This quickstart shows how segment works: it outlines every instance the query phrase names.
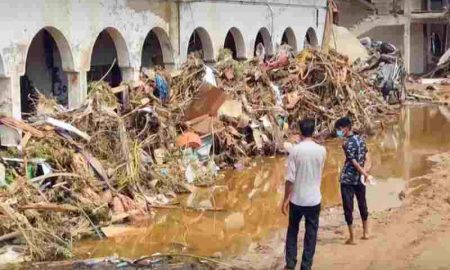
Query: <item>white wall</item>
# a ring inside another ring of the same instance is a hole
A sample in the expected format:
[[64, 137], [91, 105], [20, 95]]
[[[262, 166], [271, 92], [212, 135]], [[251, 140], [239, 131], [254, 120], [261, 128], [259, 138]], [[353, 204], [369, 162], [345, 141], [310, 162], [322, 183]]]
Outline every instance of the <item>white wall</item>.
[[[263, 27], [267, 28], [272, 37], [272, 41], [274, 48], [281, 43], [283, 33], [288, 27], [292, 28], [296, 37], [298, 46], [302, 46], [308, 27], [314, 27], [320, 43], [322, 40], [326, 10], [325, 5], [325, 1], [315, 1], [318, 5], [322, 4], [324, 6], [316, 6], [305, 7], [309, 2], [310, 4], [314, 1], [301, 1], [305, 6], [296, 6], [292, 7], [273, 5], [274, 6], [260, 5], [244, 5], [237, 3], [229, 3], [221, 2], [217, 3], [207, 2], [198, 2], [181, 4], [180, 11], [180, 53], [181, 59], [185, 59], [187, 54], [187, 47], [190, 36], [197, 27], [202, 27], [208, 32], [211, 38], [215, 57], [223, 45], [227, 33], [230, 28], [235, 27], [242, 33], [246, 47], [246, 54], [248, 58], [253, 57], [254, 45], [258, 31]], [[316, 10], [319, 14], [317, 22], [316, 20]]]
[[[173, 44], [177, 44], [178, 31], [177, 14], [169, 11], [177, 10], [172, 2], [160, 2], [141, 0], [91, 0], [87, 1], [69, 0], [1, 0], [0, 5], [0, 27], [2, 35], [0, 42], [0, 53], [3, 57], [6, 75], [11, 78], [11, 90], [2, 90], [1, 95], [7, 95], [9, 100], [13, 103], [12, 113], [15, 117], [20, 118], [20, 84], [19, 77], [25, 73], [26, 57], [31, 41], [40, 30], [46, 27], [52, 27], [53, 31], [61, 36], [57, 44], [66, 48], [62, 56], [65, 60], [69, 59], [73, 62], [63, 60], [66, 70], [71, 71], [70, 82], [69, 104], [74, 107], [81, 102], [86, 95], [86, 73], [90, 68], [91, 52], [98, 34], [107, 27], [114, 27], [124, 41], [124, 52], [126, 63], [121, 63], [124, 67], [128, 66], [132, 69], [139, 69], [141, 58], [141, 49], [147, 34], [153, 27], [160, 27], [169, 35]], [[171, 46], [176, 50], [179, 46]], [[128, 72], [132, 77], [132, 73]]]
[[181, 3], [179, 11], [177, 1], [131, 0], [2, 0], [0, 3], [0, 26], [2, 37], [0, 41], [0, 54], [3, 58], [5, 74], [10, 78], [6, 88], [0, 88], [2, 97], [12, 101], [13, 106], [9, 110], [15, 117], [20, 118], [20, 86], [19, 79], [25, 72], [26, 57], [32, 38], [43, 28], [48, 29], [56, 41], [61, 52], [62, 62], [65, 71], [69, 72], [69, 106], [73, 107], [82, 102], [86, 95], [86, 72], [90, 69], [92, 49], [99, 33], [107, 27], [112, 34], [118, 52], [119, 64], [124, 74], [124, 80], [136, 78], [141, 64], [142, 50], [145, 38], [151, 29], [157, 27], [163, 31], [168, 38], [164, 43], [164, 48], [170, 47], [173, 51], [174, 58], [170, 61], [179, 64], [185, 60], [189, 38], [195, 28], [203, 26], [211, 37], [215, 55], [223, 45], [228, 30], [234, 26], [242, 33], [248, 58], [252, 56], [254, 43], [258, 30], [264, 26], [270, 31], [274, 45], [281, 43], [282, 35], [286, 28], [292, 27], [300, 48], [308, 27], [314, 27], [320, 43], [322, 39], [326, 10], [326, 0], [269, 0], [217, 1]]

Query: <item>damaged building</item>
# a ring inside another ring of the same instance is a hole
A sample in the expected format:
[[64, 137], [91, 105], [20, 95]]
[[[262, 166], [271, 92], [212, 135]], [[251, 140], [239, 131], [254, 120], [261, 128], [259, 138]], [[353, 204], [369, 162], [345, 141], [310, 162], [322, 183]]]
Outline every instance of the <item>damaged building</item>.
[[320, 46], [324, 30], [327, 7], [327, 0], [282, 0], [208, 1], [94, 0], [86, 1], [66, 0], [62, 1], [44, 0], [31, 1], [25, 0], [5, 0], [0, 3], [2, 37], [0, 41], [0, 113], [19, 119], [34, 109], [29, 97], [37, 91], [49, 97], [55, 97], [60, 104], [72, 108], [82, 103], [86, 96], [89, 82], [102, 79], [114, 87], [125, 81], [137, 79], [142, 68], [160, 66], [170, 70], [180, 66], [191, 52], [199, 51], [206, 63], [214, 62], [221, 48], [231, 49], [234, 59], [247, 59], [254, 56], [256, 45], [262, 43], [270, 56], [279, 44], [287, 43], [297, 51], [306, 46]]
[[388, 42], [396, 46], [401, 52], [405, 61], [405, 66], [408, 71], [413, 74], [423, 74], [435, 67], [441, 57], [449, 46], [448, 9], [449, 1], [443, 0], [339, 0], [335, 2], [339, 11], [334, 22], [350, 29], [353, 34], [361, 38], [365, 37], [369, 37], [375, 40]]

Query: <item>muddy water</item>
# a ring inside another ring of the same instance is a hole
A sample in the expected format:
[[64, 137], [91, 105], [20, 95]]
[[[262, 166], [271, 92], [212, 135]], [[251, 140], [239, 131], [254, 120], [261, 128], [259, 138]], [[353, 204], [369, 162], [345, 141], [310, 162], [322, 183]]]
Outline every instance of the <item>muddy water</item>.
[[[228, 189], [222, 188], [215, 191], [201, 190], [196, 194], [182, 198], [182, 204], [190, 206], [214, 206], [226, 210], [213, 212], [184, 211], [179, 209], [159, 210], [151, 221], [131, 227], [120, 228], [124, 233], [120, 236], [101, 241], [95, 240], [83, 241], [76, 249], [76, 255], [81, 258], [116, 255], [133, 258], [158, 252], [184, 252], [209, 256], [216, 254], [233, 255], [244, 251], [253, 243], [269, 235], [275, 230], [285, 227], [287, 222], [286, 218], [280, 214], [279, 208], [283, 193], [284, 158], [279, 157], [255, 160], [252, 166], [243, 170], [225, 173], [223, 183]], [[429, 155], [450, 149], [450, 110], [443, 107], [421, 107], [415, 106], [403, 109], [400, 115], [398, 124], [386, 127], [381, 133], [369, 139], [368, 143], [374, 166], [372, 173], [378, 180], [378, 185], [368, 187], [368, 202], [371, 211], [379, 211], [389, 208], [399, 206], [398, 193], [404, 188], [405, 182], [411, 178], [424, 174], [430, 165], [426, 160]], [[326, 143], [328, 154], [322, 187], [323, 203], [326, 207], [338, 205], [340, 200], [338, 177], [343, 161], [341, 142], [336, 140]]]

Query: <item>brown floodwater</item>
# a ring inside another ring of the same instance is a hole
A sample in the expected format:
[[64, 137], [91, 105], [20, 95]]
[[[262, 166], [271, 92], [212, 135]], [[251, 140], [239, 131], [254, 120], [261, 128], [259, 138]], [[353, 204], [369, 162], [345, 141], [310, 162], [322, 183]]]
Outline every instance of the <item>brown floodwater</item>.
[[[181, 204], [185, 206], [214, 206], [225, 210], [216, 212], [208, 211], [204, 212], [175, 209], [157, 209], [152, 220], [138, 225], [117, 227], [124, 232], [118, 236], [103, 240], [83, 240], [75, 248], [75, 253], [78, 258], [97, 257], [116, 255], [129, 258], [134, 258], [155, 253], [178, 252], [209, 256], [219, 253], [224, 256], [238, 254], [245, 251], [251, 244], [267, 237], [275, 230], [286, 227], [287, 219], [279, 211], [284, 189], [283, 180], [285, 165], [285, 158], [281, 157], [255, 159], [252, 165], [241, 171], [233, 171], [225, 172], [220, 184], [224, 186], [216, 189], [201, 189], [194, 194], [181, 197]], [[371, 173], [376, 177], [378, 184], [367, 188], [368, 204], [371, 211], [379, 211], [399, 206], [398, 193], [404, 188], [405, 182], [414, 177], [424, 174], [430, 165], [426, 158], [432, 154], [449, 150], [450, 140], [450, 111], [447, 107], [429, 106], [410, 106], [402, 109], [398, 123], [385, 127], [383, 131], [367, 140], [374, 166]], [[338, 177], [344, 160], [340, 142], [336, 139], [326, 143], [328, 155], [322, 183], [323, 207], [337, 206], [340, 202]]]

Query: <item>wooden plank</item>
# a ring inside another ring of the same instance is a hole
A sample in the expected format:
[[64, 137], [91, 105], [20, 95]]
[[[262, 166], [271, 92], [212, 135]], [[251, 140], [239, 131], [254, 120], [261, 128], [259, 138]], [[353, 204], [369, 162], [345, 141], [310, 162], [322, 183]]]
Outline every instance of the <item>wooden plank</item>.
[[57, 212], [80, 212], [79, 208], [68, 204], [64, 204], [46, 203], [33, 203], [35, 204], [30, 204], [19, 206], [18, 207], [19, 210], [31, 210], [29, 209], [36, 210], [54, 211]]
[[[111, 91], [115, 94], [121, 93], [129, 88], [129, 85], [124, 84], [117, 87], [111, 88]], [[135, 89], [133, 88], [137, 88], [141, 86], [143, 86], [146, 84], [142, 81], [135, 81], [131, 84], [130, 88]]]
[[9, 127], [25, 131], [30, 133], [34, 136], [37, 137], [42, 138], [46, 135], [41, 131], [26, 123], [22, 121], [20, 121], [10, 117], [1, 117], [0, 119], [0, 123], [1, 123]]

